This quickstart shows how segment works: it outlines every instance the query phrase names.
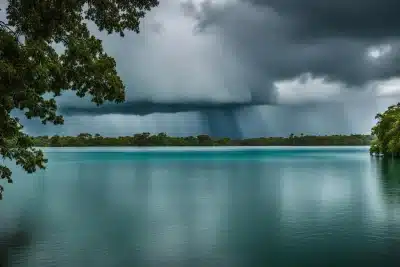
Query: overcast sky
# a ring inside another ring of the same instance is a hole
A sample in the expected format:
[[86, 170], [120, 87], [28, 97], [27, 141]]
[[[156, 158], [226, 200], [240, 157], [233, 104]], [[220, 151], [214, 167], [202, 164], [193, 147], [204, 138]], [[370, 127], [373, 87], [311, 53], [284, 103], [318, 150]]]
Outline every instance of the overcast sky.
[[116, 58], [118, 71], [126, 86], [127, 103], [119, 105], [108, 105], [97, 108], [84, 99], [78, 99], [72, 94], [66, 94], [59, 98], [62, 113], [66, 115], [65, 126], [42, 126], [35, 122], [26, 121], [26, 132], [33, 134], [51, 134], [74, 135], [81, 132], [99, 133], [103, 135], [128, 135], [138, 132], [166, 132], [171, 135], [189, 135], [206, 133], [215, 136], [248, 137], [271, 135], [287, 136], [291, 133], [322, 134], [347, 133], [369, 133], [376, 113], [400, 101], [400, 69], [400, 17], [397, 13], [400, 8], [400, 1], [388, 0], [223, 0], [206, 1], [196, 0], [160, 0], [160, 5], [147, 15], [142, 22], [140, 34], [130, 33], [124, 38], [106, 35], [93, 30], [94, 34], [104, 40], [105, 50]]

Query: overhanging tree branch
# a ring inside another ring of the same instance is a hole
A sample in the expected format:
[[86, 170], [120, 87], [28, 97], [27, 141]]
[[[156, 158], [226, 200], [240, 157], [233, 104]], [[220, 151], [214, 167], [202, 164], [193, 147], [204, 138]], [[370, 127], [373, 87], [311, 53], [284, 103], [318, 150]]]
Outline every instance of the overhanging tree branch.
[[[117, 73], [115, 60], [104, 52], [101, 41], [90, 34], [85, 21], [90, 20], [96, 24], [99, 30], [105, 30], [109, 33], [118, 32], [122, 37], [125, 31], [139, 32], [139, 20], [152, 8], [160, 3], [156, 0], [75, 0], [71, 1], [61, 0], [37, 0], [33, 1], [19, 0], [9, 0], [7, 10], [7, 23], [0, 21], [0, 133], [0, 153], [2, 157], [12, 160], [27, 172], [32, 173], [38, 168], [43, 169], [47, 161], [41, 151], [33, 148], [32, 139], [21, 131], [22, 127], [16, 118], [10, 115], [13, 110], [20, 109], [28, 119], [39, 118], [44, 123], [63, 124], [63, 117], [57, 114], [57, 104], [54, 98], [66, 90], [74, 90], [79, 97], [90, 95], [95, 104], [100, 105], [107, 101], [120, 103], [124, 101], [125, 95], [123, 82]], [[0, 167], [0, 178], [12, 182], [10, 169], [3, 164]], [[61, 55], [57, 54], [51, 44], [63, 42], [66, 50]], [[50, 92], [55, 96], [50, 99], [43, 98]], [[4, 188], [0, 186], [0, 198]], [[84, 10], [85, 5], [89, 7]], [[23, 42], [19, 39], [23, 37]]]

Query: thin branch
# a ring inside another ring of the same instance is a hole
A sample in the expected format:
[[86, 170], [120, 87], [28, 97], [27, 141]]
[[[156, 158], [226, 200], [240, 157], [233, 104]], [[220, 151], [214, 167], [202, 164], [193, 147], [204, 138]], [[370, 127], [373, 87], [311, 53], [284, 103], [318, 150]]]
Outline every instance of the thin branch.
[[0, 27], [7, 30], [7, 31], [13, 35], [14, 35], [15, 38], [18, 43], [22, 45], [22, 44], [19, 39], [20, 36], [15, 30], [11, 29], [9, 25], [3, 21], [0, 21]]

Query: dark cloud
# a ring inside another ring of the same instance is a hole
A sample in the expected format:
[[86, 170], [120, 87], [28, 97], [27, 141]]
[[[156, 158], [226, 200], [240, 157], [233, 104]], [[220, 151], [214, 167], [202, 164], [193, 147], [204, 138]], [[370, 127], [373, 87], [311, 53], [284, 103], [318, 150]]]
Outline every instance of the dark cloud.
[[35, 135], [49, 135], [53, 134], [68, 135], [75, 135], [82, 132], [98, 133], [111, 136], [122, 135], [130, 135], [134, 133], [147, 131], [152, 133], [165, 132], [173, 136], [184, 136], [202, 134], [208, 134], [214, 137], [229, 137], [233, 138], [271, 136], [287, 136], [291, 133], [300, 134], [330, 134], [369, 133], [376, 113], [384, 110], [387, 106], [400, 99], [381, 99], [377, 100], [369, 98], [357, 101], [331, 102], [323, 102], [319, 103], [313, 102], [297, 103], [281, 105], [257, 106], [258, 107], [246, 106], [235, 109], [221, 109], [203, 110], [198, 115], [194, 112], [171, 114], [166, 113], [150, 114], [145, 116], [111, 115], [93, 116], [93, 114], [85, 115], [65, 116], [66, 121], [65, 125], [59, 126], [48, 125], [43, 128], [38, 121], [23, 120], [23, 124], [29, 133]]
[[306, 39], [341, 37], [353, 39], [360, 38], [370, 40], [384, 40], [392, 37], [397, 38], [400, 34], [400, 18], [397, 11], [400, 10], [400, 2], [395, 0], [351, 0], [353, 1], [342, 0], [335, 1], [329, 0], [304, 0], [300, 1], [294, 0], [242, 0], [260, 8], [266, 7], [272, 9], [286, 19], [292, 21], [292, 27], [293, 29], [291, 33], [302, 39]]
[[246, 103], [223, 103], [197, 102], [193, 103], [189, 102], [185, 103], [156, 103], [149, 101], [128, 101], [121, 104], [106, 104], [102, 106], [90, 106], [86, 107], [70, 106], [60, 106], [60, 112], [66, 115], [76, 115], [87, 114], [93, 115], [116, 114], [121, 114], [125, 115], [128, 114], [144, 116], [154, 113], [175, 113], [195, 111], [203, 112], [235, 110], [250, 106], [272, 104], [267, 102], [260, 102], [254, 101]]
[[[244, 0], [237, 2], [229, 2], [223, 5], [206, 1], [194, 11], [195, 5], [190, 1], [182, 5], [185, 14], [190, 15], [198, 21], [197, 26], [201, 34], [206, 34], [211, 30], [216, 31], [237, 52], [237, 56], [255, 69], [267, 75], [270, 80], [275, 81], [294, 78], [308, 72], [315, 77], [324, 77], [328, 80], [359, 87], [371, 81], [393, 78], [400, 74], [400, 58], [399, 49], [400, 19], [396, 12], [400, 6], [400, 1], [326, 1], [308, 0], [304, 1], [288, 0]], [[366, 55], [369, 48], [383, 44], [391, 44], [391, 50], [388, 54], [374, 61]], [[270, 90], [269, 87], [261, 90]]]
[[[138, 115], [142, 116], [154, 113], [179, 113], [184, 112], [197, 111], [201, 113], [200, 120], [202, 125], [206, 132], [205, 133], [213, 137], [227, 137], [239, 139], [243, 137], [237, 117], [239, 112], [246, 107], [252, 106], [257, 104], [257, 101], [253, 101], [248, 103], [210, 103], [206, 102], [202, 103], [166, 103], [140, 102], [128, 102], [116, 105], [112, 105], [112, 104], [99, 107], [61, 107], [60, 110], [64, 115], [94, 115], [115, 114], [119, 114], [123, 115], [130, 114]], [[261, 102], [260, 104], [269, 104]]]
[[[324, 77], [327, 82], [336, 82], [352, 88], [361, 88], [370, 81], [389, 79], [400, 74], [400, 42], [396, 39], [398, 35], [396, 17], [389, 7], [387, 17], [378, 14], [386, 14], [380, 2], [370, 0], [360, 6], [361, 1], [349, 2], [316, 1], [274, 0], [259, 1], [255, 0], [229, 1], [223, 3], [206, 0], [199, 5], [190, 0], [180, 4], [182, 16], [196, 20], [195, 28], [196, 36], [177, 28], [169, 28], [168, 23], [156, 16], [149, 16], [154, 20], [143, 25], [154, 26], [155, 20], [162, 21], [163, 29], [159, 40], [149, 36], [138, 36], [135, 45], [130, 47], [108, 42], [108, 48], [114, 51], [122, 77], [127, 87], [127, 97], [128, 103], [120, 106], [112, 105], [103, 107], [80, 109], [80, 112], [95, 113], [119, 113], [146, 114], [156, 112], [176, 112], [194, 110], [208, 110], [208, 105], [215, 109], [220, 103], [223, 110], [228, 105], [234, 106], [242, 102], [246, 105], [255, 105], [276, 103], [276, 91], [275, 82], [292, 79], [307, 74], [313, 77]], [[376, 59], [367, 56], [369, 48], [387, 43], [391, 44], [391, 50], [385, 55]], [[367, 20], [369, 16], [374, 19], [394, 23], [386, 29], [380, 29], [379, 35], [373, 28], [384, 25], [382, 21], [375, 25]], [[206, 51], [200, 44], [209, 38], [219, 43], [207, 45]], [[163, 10], [173, 10], [171, 2], [166, 2], [165, 6], [160, 6], [159, 13]], [[176, 43], [172, 45], [168, 43], [172, 39], [167, 35], [173, 32]], [[77, 110], [72, 103], [64, 109], [70, 112]], [[134, 68], [128, 58], [133, 59], [142, 66]], [[180, 25], [184, 25], [185, 21], [176, 14], [176, 21], [182, 21]], [[361, 28], [359, 20], [366, 21], [365, 28]], [[394, 9], [396, 1], [391, 1], [388, 6]], [[158, 49], [170, 55], [159, 54]], [[372, 34], [367, 38], [368, 27]], [[150, 99], [146, 104], [140, 99]], [[250, 95], [250, 101], [245, 95]]]
[[[355, 91], [363, 91], [370, 82], [398, 77], [400, 73], [400, 18], [397, 14], [400, 1], [356, 0], [337, 1], [319, 0], [236, 0], [217, 1], [205, 0], [200, 6], [191, 1], [185, 1], [179, 5], [178, 1], [167, 0], [145, 17], [142, 34], [128, 34], [122, 41], [114, 37], [106, 37], [95, 31], [96, 35], [104, 40], [105, 50], [116, 58], [118, 71], [126, 86], [127, 102], [119, 105], [107, 104], [98, 108], [88, 101], [79, 101], [67, 94], [60, 98], [61, 113], [68, 115], [130, 114], [142, 116], [155, 113], [176, 113], [178, 119], [184, 112], [197, 111], [201, 113], [199, 122], [209, 135], [235, 137], [253, 135], [285, 135], [291, 132], [319, 133], [355, 131], [355, 123], [364, 131], [370, 126], [376, 108], [357, 116], [357, 109], [352, 108], [352, 115], [347, 114], [339, 102], [329, 105], [318, 101], [304, 102], [303, 91], [293, 92], [293, 104], [284, 106], [278, 97], [276, 83], [301, 77], [298, 81], [309, 87], [311, 78], [324, 78], [324, 83], [329, 83]], [[377, 49], [383, 45], [390, 48], [378, 57], [367, 56], [371, 49]], [[325, 102], [333, 102], [336, 97], [328, 97]], [[370, 94], [371, 104], [375, 96]], [[365, 106], [357, 104], [358, 110]], [[354, 105], [347, 102], [346, 107]], [[320, 88], [322, 96], [324, 88]]]

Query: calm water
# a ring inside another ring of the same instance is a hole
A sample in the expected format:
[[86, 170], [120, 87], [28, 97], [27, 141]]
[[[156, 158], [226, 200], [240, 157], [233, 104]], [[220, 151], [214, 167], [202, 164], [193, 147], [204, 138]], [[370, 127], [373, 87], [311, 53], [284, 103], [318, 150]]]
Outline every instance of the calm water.
[[400, 266], [400, 161], [386, 161], [370, 158], [366, 147], [356, 148], [227, 148], [195, 150], [189, 148], [181, 149], [48, 149], [46, 153], [49, 160], [48, 169], [28, 176], [14, 167], [15, 185], [6, 185], [5, 199], [0, 202], [0, 255], [3, 266], [42, 267], [98, 266], [111, 267], [145, 266], [232, 267], [374, 266], [381, 267]]

